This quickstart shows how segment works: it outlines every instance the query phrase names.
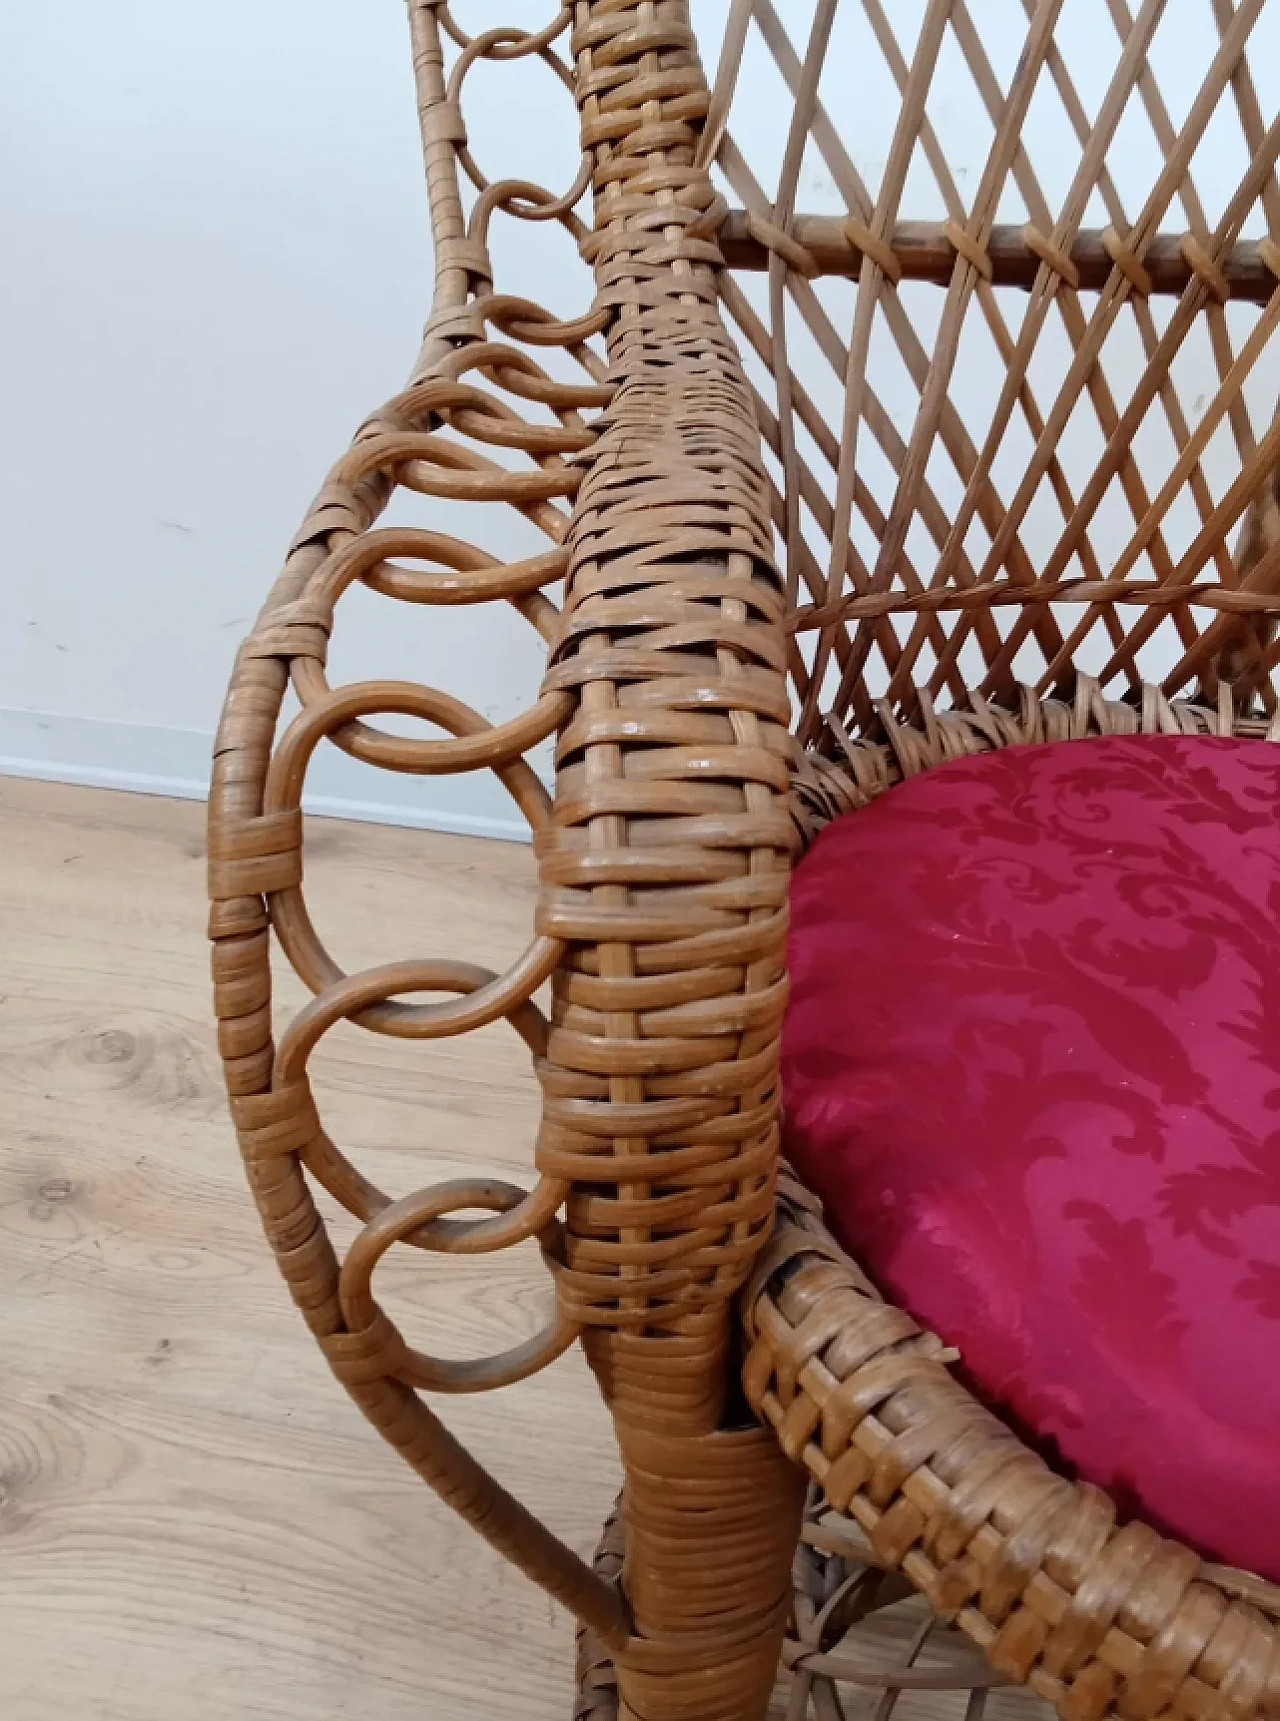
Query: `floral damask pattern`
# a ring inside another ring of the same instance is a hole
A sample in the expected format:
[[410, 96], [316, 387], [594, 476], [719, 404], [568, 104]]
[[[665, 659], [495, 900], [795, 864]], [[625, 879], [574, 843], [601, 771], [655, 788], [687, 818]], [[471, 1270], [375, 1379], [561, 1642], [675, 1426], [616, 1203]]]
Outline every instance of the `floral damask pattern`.
[[1214, 1557], [1280, 1581], [1280, 748], [1253, 741], [1147, 736], [1014, 749], [952, 763], [912, 779], [825, 830], [797, 870], [792, 890], [791, 995], [783, 1047], [786, 1150], [845, 1245], [887, 1293], [960, 1349], [971, 1383], [1060, 1466], [1109, 1490], [1123, 1507]]

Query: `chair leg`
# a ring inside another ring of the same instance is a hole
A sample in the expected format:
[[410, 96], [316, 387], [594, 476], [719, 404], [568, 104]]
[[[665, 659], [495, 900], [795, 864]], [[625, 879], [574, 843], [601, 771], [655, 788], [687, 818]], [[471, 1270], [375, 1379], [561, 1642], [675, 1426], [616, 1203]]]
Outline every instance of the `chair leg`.
[[[606, 1534], [596, 1566], [619, 1569], [634, 1623], [632, 1639], [614, 1659], [619, 1721], [763, 1721], [772, 1692], [791, 1601], [791, 1567], [804, 1503], [805, 1475], [782, 1454], [771, 1431], [757, 1427], [699, 1435], [670, 1435], [619, 1419], [616, 1423], [624, 1467], [620, 1536]], [[579, 1636], [579, 1718], [606, 1721], [614, 1701], [607, 1652], [586, 1632]]]

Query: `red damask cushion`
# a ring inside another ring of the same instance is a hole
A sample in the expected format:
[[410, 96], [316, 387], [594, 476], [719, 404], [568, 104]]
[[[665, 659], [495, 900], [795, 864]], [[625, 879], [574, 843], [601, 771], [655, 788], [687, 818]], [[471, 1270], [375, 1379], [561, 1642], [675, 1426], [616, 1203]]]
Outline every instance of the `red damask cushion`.
[[918, 775], [826, 829], [797, 869], [792, 890], [791, 997], [784, 1032], [785, 1149], [842, 1242], [888, 1295], [961, 1350], [971, 1385], [1061, 1468], [1106, 1488], [1122, 1507], [1211, 1556], [1280, 1581], [1280, 746], [1215, 738], [1121, 737], [1003, 750]]

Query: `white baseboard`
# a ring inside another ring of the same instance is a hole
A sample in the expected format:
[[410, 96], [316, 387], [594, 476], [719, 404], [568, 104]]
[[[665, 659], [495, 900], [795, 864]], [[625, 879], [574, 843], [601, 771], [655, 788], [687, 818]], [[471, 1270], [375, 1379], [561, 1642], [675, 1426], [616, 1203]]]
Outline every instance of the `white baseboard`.
[[[187, 799], [206, 799], [214, 736], [199, 731], [0, 708], [0, 774]], [[314, 758], [303, 809], [310, 814], [507, 840], [528, 841], [529, 830], [522, 818], [510, 814], [511, 802], [490, 772], [444, 777], [421, 777], [371, 770], [327, 745]]]

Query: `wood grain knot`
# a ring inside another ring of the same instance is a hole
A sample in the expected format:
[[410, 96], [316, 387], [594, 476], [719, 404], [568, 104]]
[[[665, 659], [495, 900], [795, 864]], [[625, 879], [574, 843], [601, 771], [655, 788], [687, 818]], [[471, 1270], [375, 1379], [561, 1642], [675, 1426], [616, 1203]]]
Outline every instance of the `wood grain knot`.
[[137, 1044], [135, 1036], [125, 1030], [109, 1029], [90, 1036], [83, 1055], [86, 1062], [96, 1065], [108, 1065], [128, 1062], [136, 1056]]

